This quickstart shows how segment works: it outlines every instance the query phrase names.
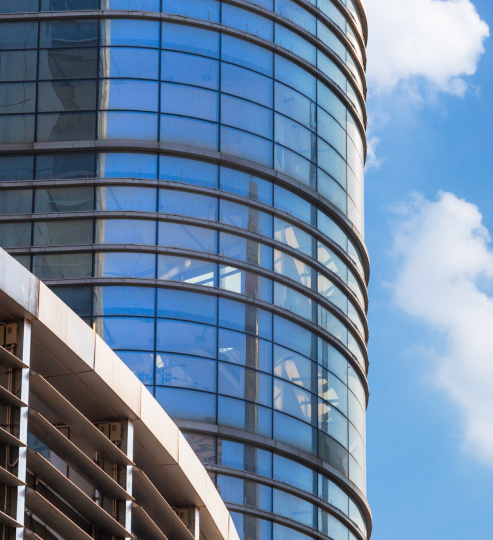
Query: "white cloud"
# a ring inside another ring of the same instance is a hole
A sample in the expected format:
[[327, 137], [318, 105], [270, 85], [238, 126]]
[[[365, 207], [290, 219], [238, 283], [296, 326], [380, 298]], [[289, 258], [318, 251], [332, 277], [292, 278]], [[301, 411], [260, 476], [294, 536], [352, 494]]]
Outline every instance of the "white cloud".
[[489, 244], [489, 234], [482, 222], [482, 217], [477, 207], [449, 193], [440, 193], [437, 201], [429, 201], [418, 195], [400, 209], [401, 213], [395, 236], [395, 249], [401, 261], [394, 291], [394, 300], [400, 308], [436, 332], [435, 353], [435, 382], [446, 391], [458, 407], [458, 417], [463, 424], [466, 449], [493, 468], [493, 296], [482, 287], [493, 284], [493, 251]]
[[379, 170], [388, 158], [383, 157], [383, 158], [377, 156], [377, 149], [381, 141], [379, 137], [368, 137], [367, 142], [367, 152], [365, 168], [366, 171], [371, 170]]
[[369, 20], [368, 71], [369, 84], [377, 91], [392, 90], [402, 82], [407, 86], [406, 91], [414, 92], [417, 80], [425, 81], [432, 89], [463, 96], [468, 86], [463, 77], [475, 73], [480, 56], [484, 51], [483, 42], [489, 35], [489, 27], [481, 19], [470, 0], [366, 0], [365, 4]]

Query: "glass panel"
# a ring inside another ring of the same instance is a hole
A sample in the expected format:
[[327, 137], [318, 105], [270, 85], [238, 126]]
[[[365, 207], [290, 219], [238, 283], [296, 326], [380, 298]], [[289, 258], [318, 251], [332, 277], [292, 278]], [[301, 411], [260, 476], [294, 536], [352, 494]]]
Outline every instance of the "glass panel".
[[155, 391], [155, 397], [169, 415], [176, 419], [200, 421], [207, 423], [216, 423], [216, 396], [210, 394], [188, 390], [168, 388], [161, 388], [157, 387]]
[[159, 178], [162, 180], [168, 180], [174, 182], [179, 182], [210, 187], [217, 187], [218, 175], [218, 166], [214, 164], [192, 160], [169, 156], [159, 156], [159, 163], [160, 171]]
[[85, 220], [55, 220], [44, 222], [34, 222], [34, 232], [33, 245], [38, 246], [54, 246], [73, 245], [92, 244], [93, 240], [93, 224], [92, 220], [87, 219]]
[[274, 341], [280, 344], [299, 352], [305, 356], [312, 358], [316, 358], [316, 345], [317, 347], [316, 337], [310, 332], [296, 324], [281, 317], [274, 316]]
[[252, 403], [230, 398], [218, 396], [218, 421], [220, 425], [228, 426], [269, 437], [272, 433], [271, 410]]
[[157, 316], [165, 318], [187, 320], [195, 322], [200, 322], [208, 324], [217, 324], [217, 298], [214, 296], [179, 290], [159, 288], [157, 300]]
[[70, 81], [65, 82], [56, 82], [40, 83], [38, 86], [38, 112], [64, 111], [92, 110], [96, 109], [96, 81]]
[[272, 314], [266, 311], [259, 309], [252, 305], [221, 298], [219, 302], [219, 325], [223, 327], [229, 328], [250, 334], [259, 336], [266, 339], [272, 339]]
[[[221, 91], [230, 94], [257, 102], [264, 106], [272, 108], [273, 94], [273, 83], [272, 79], [254, 72], [249, 69], [245, 69], [228, 63], [221, 64]], [[228, 4], [224, 4], [223, 8]]]
[[91, 287], [87, 286], [74, 286], [72, 287], [51, 287], [51, 289], [58, 297], [81, 317], [91, 317]]
[[221, 200], [220, 205], [220, 221], [226, 224], [263, 235], [263, 236], [272, 237], [272, 216], [255, 208], [225, 200]]
[[218, 201], [216, 197], [212, 197], [199, 194], [166, 189], [159, 190], [159, 212], [171, 214], [182, 215], [198, 218], [216, 221], [218, 216]]
[[156, 356], [156, 384], [159, 385], [186, 388], [196, 390], [216, 392], [216, 361], [183, 355], [179, 355], [159, 353]]
[[29, 113], [34, 112], [35, 96], [35, 83], [16, 83], [14, 84], [0, 84], [0, 113]]
[[299, 124], [279, 114], [275, 114], [275, 141], [287, 147], [300, 154], [304, 157], [314, 162], [316, 161], [316, 139], [315, 134], [310, 131]]
[[275, 79], [282, 82], [300, 92], [314, 101], [316, 98], [316, 79], [302, 68], [286, 59], [276, 54], [275, 61]]
[[312, 416], [312, 401], [313, 399], [311, 394], [297, 385], [293, 385], [287, 382], [274, 378], [274, 408], [278, 410], [300, 419], [311, 424]]
[[332, 374], [323, 368], [319, 367], [318, 382], [318, 395], [331, 405], [339, 409], [343, 414], [347, 415], [348, 407], [348, 390], [345, 384]]
[[219, 58], [219, 33], [189, 26], [167, 23], [163, 23], [162, 38], [162, 48], [192, 53], [215, 58]]
[[93, 78], [97, 77], [97, 48], [88, 48], [89, 49], [41, 50], [39, 53], [39, 79], [72, 79]]
[[301, 523], [309, 527], [314, 527], [315, 507], [310, 503], [286, 492], [278, 490], [274, 490], [273, 505], [273, 510], [276, 514]]
[[256, 45], [247, 42], [227, 35], [222, 35], [222, 60], [228, 62], [242, 66], [259, 72], [265, 75], [272, 76], [273, 72], [273, 53]]
[[84, 211], [89, 211], [94, 209], [94, 189], [91, 187], [71, 187], [67, 188], [57, 188], [37, 189], [35, 193], [35, 213], [41, 213], [63, 212]]
[[272, 167], [273, 158], [273, 147], [272, 142], [252, 134], [227, 127], [221, 127], [221, 151], [227, 153]]
[[125, 219], [107, 219], [97, 221], [96, 238], [96, 243], [103, 244], [140, 244], [155, 245], [156, 231], [156, 225], [154, 221], [150, 221]]
[[217, 280], [217, 263], [165, 255], [158, 255], [158, 279], [181, 282], [211, 287], [216, 286]]
[[27, 155], [5, 155], [0, 157], [0, 181], [4, 182], [5, 181], [30, 180], [33, 178], [33, 173], [34, 157]]
[[[215, 0], [187, 0], [187, 2], [183, 2], [182, 0], [164, 0], [162, 8], [163, 12], [175, 14], [193, 18], [201, 19], [213, 22], [219, 22], [219, 9], [220, 3]], [[158, 9], [154, 11], [160, 11], [160, 7]]]
[[160, 0], [101, 0], [101, 9], [128, 10], [134, 10], [151, 11], [160, 12]]
[[146, 154], [107, 153], [100, 153], [98, 156], [98, 176], [108, 178], [124, 178], [128, 177], [133, 178], [153, 179], [157, 178], [157, 156]]
[[69, 4], [66, 0], [41, 0], [41, 11], [56, 11], [79, 10], [94, 10], [99, 8], [99, 0], [71, 0]]
[[315, 370], [315, 365], [311, 360], [292, 351], [274, 344], [274, 374], [278, 377], [280, 377], [309, 391], [316, 391], [314, 382]]
[[273, 478], [280, 481], [294, 486], [307, 492], [317, 494], [316, 489], [314, 489], [316, 476], [315, 472], [309, 468], [277, 454], [273, 454]]
[[159, 42], [160, 26], [158, 21], [149, 21], [130, 19], [114, 19], [110, 20], [103, 20], [101, 23], [101, 45], [116, 46], [114, 45], [159, 48]]
[[0, 50], [17, 49], [32, 49], [37, 47], [37, 42], [38, 26], [37, 22], [0, 22]]
[[316, 446], [316, 432], [311, 426], [304, 422], [294, 418], [278, 412], [274, 412], [274, 439], [285, 443], [296, 448], [298, 448], [307, 452], [314, 453], [314, 449]]
[[76, 20], [66, 20], [44, 21], [40, 22], [40, 48], [59, 48], [83, 46], [88, 47], [98, 45], [98, 22], [95, 20], [87, 20], [80, 19]]
[[220, 188], [225, 191], [268, 204], [272, 206], [272, 192], [273, 188], [271, 182], [257, 177], [248, 173], [225, 167], [221, 167], [220, 172]]
[[28, 246], [31, 244], [31, 222], [16, 222], [10, 223], [2, 222], [0, 225], [0, 246], [4, 248]]
[[220, 360], [235, 364], [257, 369], [271, 373], [272, 371], [272, 347], [270, 343], [242, 333], [219, 329], [219, 335], [218, 356]]
[[119, 315], [142, 316], [154, 317], [155, 313], [155, 289], [151, 288], [141, 287], [106, 286], [107, 287], [94, 287], [94, 305], [93, 310], [95, 316], [102, 315]]
[[316, 115], [315, 104], [307, 98], [298, 92], [282, 84], [275, 82], [275, 107], [277, 111], [292, 118], [306, 127], [310, 129], [315, 129], [316, 123]]
[[137, 112], [108, 112], [106, 113], [99, 113], [99, 132], [98, 137], [101, 139], [116, 139], [139, 140], [146, 140], [157, 141], [158, 131], [158, 115], [156, 114]]
[[272, 112], [271, 110], [241, 99], [225, 95], [221, 96], [221, 123], [228, 124], [241, 129], [252, 132], [267, 138], [272, 138], [273, 134], [272, 129]]
[[219, 393], [246, 400], [256, 402], [269, 407], [272, 407], [272, 378], [255, 370], [247, 369], [240, 366], [229, 364], [219, 363], [218, 368], [218, 389]]
[[152, 254], [123, 252], [121, 253], [96, 253], [95, 268], [95, 275], [102, 277], [124, 277], [147, 278], [154, 278], [155, 274], [156, 256]]
[[114, 349], [122, 349], [148, 351], [152, 351], [154, 347], [154, 318], [137, 318], [125, 316], [126, 317], [100, 317], [95, 320], [97, 333], [105, 340], [108, 345]]
[[159, 83], [148, 81], [122, 80], [109, 80], [107, 79], [100, 82], [100, 95], [99, 97], [101, 109], [119, 109], [136, 110], [158, 112], [159, 90]]
[[247, 272], [233, 267], [220, 265], [220, 276], [219, 287], [229, 291], [260, 299], [268, 302], [272, 302], [272, 280], [258, 275], [251, 272]]
[[293, 225], [275, 217], [274, 220], [274, 237], [277, 241], [281, 242], [310, 256], [313, 257], [315, 245], [314, 244], [314, 238], [308, 233]]
[[0, 144], [19, 143], [34, 142], [34, 115], [15, 115], [13, 116], [0, 116]]
[[220, 255], [238, 260], [269, 269], [272, 269], [272, 248], [253, 240], [221, 232], [220, 235]]
[[0, 13], [5, 13], [28, 12], [36, 12], [38, 9], [38, 0], [5, 0], [0, 7]]
[[86, 178], [95, 176], [95, 157], [94, 153], [87, 152], [67, 153], [66, 152], [55, 154], [40, 154], [36, 156], [36, 180], [67, 178]]
[[138, 378], [145, 384], [154, 384], [154, 355], [151, 353], [128, 351], [118, 351], [117, 354]]
[[112, 187], [97, 187], [97, 210], [124, 211], [156, 212], [156, 190], [152, 188], [126, 187], [119, 186]]
[[217, 486], [220, 494], [225, 502], [242, 505], [252, 508], [257, 508], [264, 511], [272, 512], [272, 488], [258, 483], [252, 480], [243, 479], [226, 476], [219, 474], [217, 477]]
[[222, 7], [222, 24], [231, 27], [236, 28], [244, 32], [252, 34], [269, 41], [273, 41], [273, 22], [266, 18], [256, 14], [251, 11], [242, 9], [228, 4], [224, 3]]
[[217, 231], [212, 230], [189, 225], [182, 225], [178, 223], [159, 222], [159, 245], [176, 248], [180, 248], [213, 253], [217, 253]]
[[339, 442], [342, 445], [346, 448], [348, 447], [348, 421], [341, 413], [334, 408], [319, 400], [318, 423], [319, 428]]
[[157, 319], [157, 339], [156, 346], [159, 351], [169, 352], [214, 358], [216, 357], [217, 332], [215, 327], [189, 322], [177, 321], [162, 319]]
[[100, 48], [100, 77], [110, 77], [152, 79], [158, 80], [159, 76], [159, 52], [156, 50], [121, 47], [115, 48]]
[[311, 289], [313, 269], [298, 259], [277, 250], [274, 250], [274, 268], [276, 272], [293, 280]]
[[218, 464], [223, 466], [255, 473], [269, 478], [272, 477], [272, 453], [250, 445], [228, 440], [218, 440]]
[[192, 146], [214, 150], [218, 150], [218, 128], [217, 124], [189, 118], [165, 115], [161, 115], [160, 120], [160, 141]]
[[314, 316], [313, 309], [315, 304], [312, 300], [301, 293], [282, 284], [274, 281], [274, 303], [279, 306], [308, 320], [313, 320]]
[[87, 140], [94, 140], [96, 132], [96, 113], [79, 113], [77, 114], [50, 114], [38, 115], [37, 120], [37, 140], [45, 142], [52, 141]]
[[161, 68], [161, 79], [164, 81], [195, 85], [217, 90], [219, 87], [219, 62], [215, 60], [182, 53], [167, 51], [163, 51], [161, 54], [162, 63]]
[[0, 199], [0, 214], [17, 214], [32, 213], [32, 204], [33, 194], [32, 190], [14, 190], [2, 189]]
[[19, 81], [32, 80], [36, 79], [37, 54], [36, 51], [0, 51], [0, 80], [4, 82], [11, 81]]
[[218, 104], [219, 100], [217, 92], [182, 85], [170, 84], [161, 84], [161, 112], [179, 115], [189, 116], [211, 121], [218, 121]]

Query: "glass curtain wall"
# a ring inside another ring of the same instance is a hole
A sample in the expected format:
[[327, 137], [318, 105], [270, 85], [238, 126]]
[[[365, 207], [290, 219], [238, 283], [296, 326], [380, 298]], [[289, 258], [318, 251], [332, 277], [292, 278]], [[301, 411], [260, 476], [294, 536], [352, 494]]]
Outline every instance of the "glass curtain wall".
[[263, 0], [256, 2], [201, 0], [5, 0], [0, 9], [0, 243], [77, 311], [118, 353], [180, 425], [211, 474], [231, 510], [240, 536], [246, 540], [329, 538], [336, 540], [365, 540], [372, 529], [365, 496], [365, 412], [367, 404], [367, 300], [368, 260], [363, 241], [363, 171], [365, 156], [365, 15], [357, 0]]

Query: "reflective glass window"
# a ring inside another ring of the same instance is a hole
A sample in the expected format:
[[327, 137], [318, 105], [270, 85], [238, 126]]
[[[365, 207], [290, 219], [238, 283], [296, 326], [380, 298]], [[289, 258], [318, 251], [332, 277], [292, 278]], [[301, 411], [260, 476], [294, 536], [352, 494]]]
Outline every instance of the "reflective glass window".
[[230, 94], [259, 103], [267, 107], [272, 107], [273, 95], [273, 83], [272, 79], [250, 70], [231, 64], [223, 63], [221, 67], [221, 91]]
[[161, 319], [157, 319], [157, 337], [156, 346], [159, 351], [215, 358], [216, 354], [217, 331], [215, 327], [189, 322]]
[[289, 87], [283, 84], [275, 82], [275, 107], [277, 111], [292, 118], [306, 127], [311, 129], [315, 128], [316, 109], [314, 103], [303, 95]]
[[101, 109], [121, 109], [157, 112], [159, 99], [159, 82], [128, 80], [105, 80], [100, 81], [100, 88], [99, 105]]
[[267, 138], [272, 138], [272, 111], [268, 109], [247, 101], [226, 95], [222, 95], [221, 100], [221, 122], [236, 127], [252, 132]]
[[211, 287], [217, 286], [217, 263], [167, 255], [158, 255], [158, 279], [181, 282]]
[[96, 109], [96, 81], [62, 81], [53, 82], [39, 83], [38, 88], [38, 112], [92, 110]]
[[209, 56], [215, 58], [219, 58], [219, 33], [210, 31], [203, 29], [190, 26], [167, 23], [163, 23], [162, 38], [162, 48], [192, 53], [204, 56]]
[[161, 70], [161, 80], [170, 82], [194, 85], [217, 90], [219, 87], [219, 61], [211, 59], [183, 53], [168, 51], [163, 51], [161, 54], [162, 63]]
[[269, 76], [273, 76], [273, 53], [261, 47], [227, 35], [222, 35], [222, 60], [234, 64], [245, 67]]
[[161, 84], [161, 112], [178, 115], [189, 116], [218, 122], [218, 105], [219, 101], [218, 94], [212, 91], [182, 85], [170, 84]]
[[155, 222], [151, 221], [123, 219], [108, 219], [97, 221], [96, 243], [107, 244], [148, 244], [155, 245], [156, 229]]
[[87, 286], [63, 286], [61, 287], [51, 287], [51, 289], [58, 297], [81, 317], [89, 317], [91, 314], [91, 288]]
[[299, 219], [304, 222], [315, 226], [316, 222], [316, 216], [311, 204], [292, 192], [285, 189], [275, 184], [274, 189], [274, 205], [277, 209], [282, 210]]
[[290, 30], [284, 26], [276, 23], [275, 36], [275, 43], [288, 50], [312, 64], [316, 65], [316, 60], [317, 50], [315, 46], [296, 33]]
[[232, 5], [224, 3], [222, 7], [222, 24], [260, 37], [269, 41], [273, 41], [273, 21], [256, 14], [251, 11], [242, 9]]
[[285, 443], [296, 448], [298, 448], [307, 452], [313, 453], [316, 446], [316, 431], [308, 424], [303, 421], [276, 411], [274, 413], [274, 424], [273, 435], [274, 439]]
[[97, 187], [97, 210], [124, 211], [156, 212], [156, 190], [151, 188], [145, 188], [122, 186]]
[[263, 267], [268, 269], [272, 269], [272, 259], [273, 253], [271, 248], [254, 240], [222, 232], [220, 234], [220, 255]]
[[220, 360], [272, 373], [272, 345], [268, 342], [239, 332], [235, 332], [228, 330], [220, 329], [218, 336], [218, 356]]
[[277, 13], [301, 26], [310, 33], [314, 35], [316, 34], [316, 17], [302, 7], [291, 0], [276, 0], [275, 4], [276, 12]]
[[128, 10], [134, 10], [151, 11], [160, 12], [160, 0], [101, 0], [101, 9]]
[[274, 282], [274, 304], [288, 310], [306, 319], [311, 320], [314, 318], [313, 309], [314, 302], [303, 294], [278, 282]]
[[29, 21], [30, 22], [0, 22], [0, 50], [17, 49], [32, 49], [37, 47], [38, 29], [38, 23]]
[[100, 49], [100, 77], [107, 77], [153, 79], [157, 80], [159, 77], [159, 52], [156, 50], [132, 48], [125, 47], [109, 48], [104, 47]]
[[80, 113], [76, 114], [50, 114], [38, 115], [37, 122], [37, 141], [59, 141], [82, 140], [94, 139], [96, 127], [96, 117], [95, 113]]
[[3, 4], [0, 7], [0, 13], [5, 13], [28, 12], [33, 12], [37, 11], [38, 7], [38, 0], [4, 0]]
[[252, 369], [246, 369], [241, 366], [223, 363], [219, 363], [218, 370], [218, 389], [219, 393], [234, 397], [256, 402], [266, 406], [272, 407], [272, 381], [271, 377]]
[[[221, 298], [219, 301], [219, 325], [223, 327], [259, 336], [266, 339], [272, 339], [272, 314], [256, 307], [252, 305]], [[268, 371], [272, 371], [269, 367]]]
[[217, 187], [218, 170], [218, 166], [214, 164], [181, 158], [170, 156], [160, 156], [159, 160], [160, 168], [160, 179], [176, 182], [180, 182], [209, 187]]
[[110, 347], [131, 350], [152, 351], [154, 347], [154, 318], [131, 317], [125, 316], [123, 317], [100, 317], [96, 319], [96, 331], [106, 342]]
[[124, 178], [128, 177], [135, 178], [144, 178], [153, 179], [157, 178], [157, 156], [148, 154], [105, 153], [98, 154], [98, 176], [108, 178]]
[[272, 419], [271, 410], [256, 404], [236, 399], [218, 396], [218, 422], [222, 425], [232, 427], [265, 436], [270, 437], [272, 433]]
[[274, 378], [274, 408], [309, 423], [312, 421], [313, 398], [311, 394], [297, 385], [293, 385], [285, 381]]
[[119, 315], [142, 316], [152, 317], [155, 313], [155, 289], [152, 288], [140, 287], [107, 286], [105, 287], [95, 287], [94, 290], [93, 310], [95, 315]]
[[149, 21], [130, 19], [109, 19], [101, 21], [101, 45], [116, 46], [114, 45], [159, 48], [159, 39], [160, 27], [158, 21]]
[[218, 464], [228, 467], [258, 474], [268, 477], [272, 477], [272, 453], [254, 446], [233, 441], [227, 440], [218, 440]]
[[88, 187], [49, 188], [43, 189], [37, 189], [35, 195], [35, 213], [66, 212], [89, 211], [94, 209], [94, 188]]
[[36, 156], [36, 173], [35, 178], [38, 180], [72, 178], [86, 178], [95, 176], [95, 157], [94, 153], [88, 152], [79, 152], [75, 153], [67, 152], [62, 152], [55, 154], [40, 154]]
[[159, 353], [156, 356], [156, 385], [186, 388], [193, 390], [216, 392], [216, 361], [202, 358], [182, 355]]
[[312, 287], [313, 276], [314, 272], [312, 268], [300, 260], [280, 251], [276, 250], [274, 252], [274, 268], [276, 272], [293, 280], [300, 284], [304, 285], [308, 288]]
[[171, 214], [182, 215], [203, 219], [216, 221], [218, 213], [218, 198], [199, 194], [167, 189], [161, 189], [159, 192], [159, 212]]
[[227, 154], [231, 154], [236, 156], [268, 166], [272, 166], [273, 156], [273, 147], [272, 142], [256, 135], [228, 127], [221, 127], [221, 151]]
[[221, 200], [220, 205], [220, 220], [229, 225], [260, 234], [268, 237], [272, 237], [272, 216], [255, 208], [235, 203], [231, 201]]
[[190, 390], [157, 387], [155, 391], [155, 396], [157, 400], [169, 415], [176, 419], [200, 421], [207, 423], [215, 423], [216, 419], [216, 395]]
[[40, 24], [40, 48], [59, 48], [85, 46], [83, 47], [98, 46], [98, 22], [95, 20], [76, 19], [78, 20], [64, 20], [42, 21]]
[[159, 222], [159, 245], [171, 247], [187, 249], [212, 253], [217, 253], [217, 232], [211, 229], [207, 229], [190, 225], [182, 225], [177, 223]]
[[103, 277], [124, 277], [147, 278], [154, 278], [155, 274], [156, 256], [152, 254], [141, 253], [117, 252], [103, 252], [95, 254], [95, 275]]
[[33, 178], [34, 157], [27, 155], [4, 155], [0, 157], [0, 181], [4, 182], [5, 181], [30, 180]]
[[12, 83], [10, 84], [0, 84], [0, 113], [29, 113], [34, 112], [35, 94], [35, 83]]
[[217, 478], [217, 486], [222, 498], [225, 502], [242, 505], [259, 509], [268, 512], [272, 512], [272, 488], [258, 483], [252, 480], [243, 479], [231, 477], [219, 474]]
[[2, 222], [0, 225], [0, 246], [4, 248], [14, 247], [29, 246], [31, 243], [31, 222]]
[[318, 373], [318, 387], [319, 385], [318, 393], [320, 397], [338, 409], [344, 414], [347, 415], [348, 407], [348, 391], [346, 385], [342, 382], [330, 372], [329, 372], [323, 368], [319, 368]]
[[272, 280], [258, 275], [254, 273], [242, 270], [229, 266], [220, 265], [219, 270], [219, 287], [226, 290], [270, 302], [272, 301]]
[[298, 250], [307, 255], [313, 257], [314, 247], [314, 239], [311, 235], [297, 227], [276, 217], [274, 219], [274, 238], [278, 241]]
[[265, 204], [272, 205], [273, 196], [272, 193], [273, 188], [271, 182], [257, 177], [251, 174], [226, 167], [220, 167], [220, 187], [222, 190], [265, 203]]
[[38, 246], [56, 246], [71, 245], [92, 244], [93, 238], [93, 224], [92, 220], [87, 219], [85, 220], [56, 220], [41, 222], [34, 222], [34, 228], [33, 245]]
[[117, 351], [117, 354], [130, 369], [140, 380], [142, 382], [147, 385], [154, 383], [154, 354], [147, 352], [125, 351]]
[[160, 122], [160, 141], [192, 146], [214, 150], [218, 149], [218, 136], [219, 132], [217, 124], [189, 118], [165, 115], [161, 115]]
[[[241, 538], [247, 538], [251, 531], [258, 531], [259, 538], [266, 540], [272, 540], [272, 522], [264, 519], [260, 519], [252, 515], [235, 512], [231, 511], [230, 513], [237, 531]], [[270, 0], [262, 0], [263, 3]]]
[[318, 411], [318, 424], [319, 428], [332, 437], [347, 449], [348, 446], [348, 421], [339, 411], [324, 402], [320, 401]]
[[17, 214], [32, 213], [32, 204], [33, 194], [32, 190], [11, 190], [3, 189], [1, 193], [0, 202], [0, 214]]
[[275, 141], [280, 144], [289, 148], [306, 158], [314, 162], [316, 161], [316, 138], [315, 134], [298, 123], [280, 114], [275, 114]]
[[220, 3], [216, 0], [187, 0], [187, 2], [183, 2], [182, 0], [164, 0], [162, 8], [163, 12], [181, 15], [188, 17], [201, 19], [213, 22], [219, 22], [219, 9]]
[[286, 517], [309, 527], [314, 527], [316, 517], [314, 505], [291, 494], [280, 490], [274, 490], [273, 497], [273, 510], [275, 514]]
[[276, 144], [274, 149], [275, 155], [275, 161], [274, 165], [275, 169], [280, 171], [304, 184], [314, 188], [316, 183], [316, 172], [315, 165], [299, 154], [282, 146]]
[[8, 116], [0, 116], [0, 144], [33, 142], [34, 138], [34, 115], [10, 115]]
[[37, 57], [36, 51], [0, 51], [0, 78], [3, 82], [12, 81], [23, 81], [36, 79]]
[[316, 97], [316, 79], [302, 68], [288, 60], [276, 54], [275, 61], [275, 79], [297, 90], [314, 101]]
[[315, 336], [298, 325], [281, 317], [274, 316], [274, 341], [289, 348], [299, 352], [305, 356], [314, 358], [316, 350], [316, 340]]
[[279, 377], [289, 381], [312, 392], [315, 390], [314, 379], [315, 364], [309, 359], [291, 350], [274, 344], [274, 374]]
[[102, 139], [145, 140], [157, 141], [158, 135], [158, 118], [157, 114], [138, 112], [113, 112], [99, 113], [99, 129], [98, 138]]
[[200, 322], [208, 324], [217, 324], [217, 298], [214, 296], [173, 289], [165, 289], [159, 288], [157, 299], [157, 316], [165, 318], [187, 320], [195, 322]]
[[294, 486], [305, 491], [317, 494], [314, 489], [316, 476], [313, 470], [280, 455], [274, 453], [273, 458], [273, 478], [280, 481]]
[[77, 49], [71, 49], [52, 49], [39, 51], [39, 80], [64, 79], [74, 79], [93, 78], [97, 77], [97, 48]]

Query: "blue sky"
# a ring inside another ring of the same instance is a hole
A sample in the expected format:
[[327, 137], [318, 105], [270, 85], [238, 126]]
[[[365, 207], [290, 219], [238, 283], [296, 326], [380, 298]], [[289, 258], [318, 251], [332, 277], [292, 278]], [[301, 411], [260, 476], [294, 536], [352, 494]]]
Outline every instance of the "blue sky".
[[366, 239], [371, 261], [370, 304], [370, 403], [368, 411], [368, 496], [374, 516], [373, 540], [492, 540], [493, 492], [493, 252], [488, 233], [493, 233], [493, 186], [491, 125], [493, 117], [493, 38], [488, 38], [488, 27], [493, 29], [493, 1], [483, 0], [365, 0], [370, 21], [369, 68], [369, 137], [375, 154], [366, 175]]

